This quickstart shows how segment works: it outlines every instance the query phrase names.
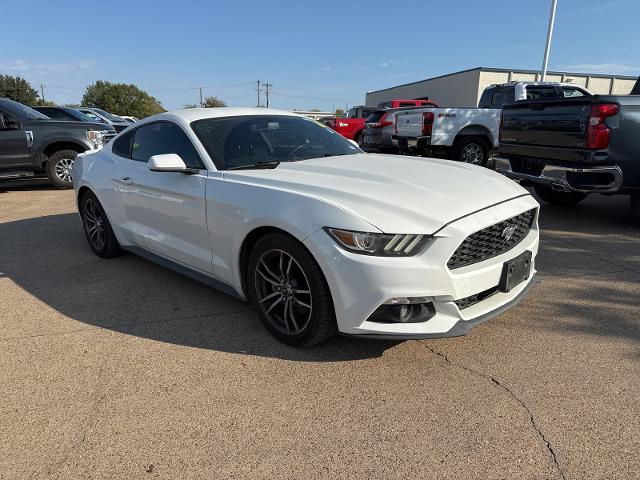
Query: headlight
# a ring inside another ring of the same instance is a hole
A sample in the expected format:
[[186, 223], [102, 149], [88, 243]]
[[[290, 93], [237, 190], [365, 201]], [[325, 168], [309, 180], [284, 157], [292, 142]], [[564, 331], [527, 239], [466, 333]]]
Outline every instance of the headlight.
[[104, 141], [103, 136], [103, 132], [98, 130], [88, 130], [86, 133], [87, 139], [93, 144], [95, 148], [97, 148], [103, 145]]
[[423, 250], [431, 237], [427, 235], [417, 234], [388, 234], [364, 232], [359, 232], [325, 227], [325, 231], [342, 247], [351, 252], [369, 255], [382, 256], [409, 256], [417, 254]]

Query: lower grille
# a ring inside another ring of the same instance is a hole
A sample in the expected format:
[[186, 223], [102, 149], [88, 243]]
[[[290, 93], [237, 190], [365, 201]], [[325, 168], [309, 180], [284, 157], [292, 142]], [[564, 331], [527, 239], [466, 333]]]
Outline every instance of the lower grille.
[[496, 294], [499, 290], [497, 286], [481, 292], [461, 299], [454, 301], [460, 311], [470, 307]]
[[536, 213], [536, 208], [493, 225], [468, 236], [456, 250], [447, 263], [448, 269], [456, 269], [492, 258], [508, 251], [517, 245], [526, 237], [530, 230]]

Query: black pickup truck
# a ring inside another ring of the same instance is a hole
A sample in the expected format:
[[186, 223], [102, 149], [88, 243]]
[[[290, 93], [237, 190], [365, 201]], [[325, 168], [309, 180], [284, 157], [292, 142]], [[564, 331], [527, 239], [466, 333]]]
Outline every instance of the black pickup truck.
[[617, 96], [596, 95], [574, 98], [522, 101], [503, 107], [500, 131], [499, 153], [496, 157], [496, 170], [526, 185], [534, 186], [539, 196], [548, 203], [567, 205], [578, 203], [591, 193], [614, 194], [630, 194], [632, 213], [636, 221], [640, 221], [640, 96], [633, 95]]
[[98, 148], [116, 135], [113, 127], [100, 123], [93, 123], [81, 121], [61, 121], [52, 119], [27, 106], [8, 99], [0, 98], [0, 181], [46, 175], [57, 188], [72, 188], [71, 169], [75, 158], [78, 153]]

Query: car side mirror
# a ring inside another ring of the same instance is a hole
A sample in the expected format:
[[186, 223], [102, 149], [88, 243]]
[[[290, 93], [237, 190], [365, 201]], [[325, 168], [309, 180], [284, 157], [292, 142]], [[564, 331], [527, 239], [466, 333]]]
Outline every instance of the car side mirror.
[[190, 168], [189, 169], [179, 155], [172, 153], [168, 154], [163, 154], [151, 156], [148, 162], [148, 169], [155, 172], [173, 172], [191, 174], [196, 173], [200, 170]]

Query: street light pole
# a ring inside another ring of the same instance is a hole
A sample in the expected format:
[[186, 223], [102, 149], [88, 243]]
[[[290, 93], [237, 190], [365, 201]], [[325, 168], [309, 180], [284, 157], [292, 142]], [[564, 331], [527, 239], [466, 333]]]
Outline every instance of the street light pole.
[[546, 77], [548, 62], [549, 54], [551, 43], [554, 25], [557, 4], [557, 0], [552, 0], [551, 4], [551, 8], [548, 26], [547, 36], [542, 68], [540, 81], [544, 82]]

